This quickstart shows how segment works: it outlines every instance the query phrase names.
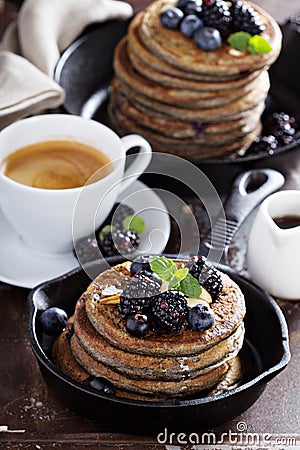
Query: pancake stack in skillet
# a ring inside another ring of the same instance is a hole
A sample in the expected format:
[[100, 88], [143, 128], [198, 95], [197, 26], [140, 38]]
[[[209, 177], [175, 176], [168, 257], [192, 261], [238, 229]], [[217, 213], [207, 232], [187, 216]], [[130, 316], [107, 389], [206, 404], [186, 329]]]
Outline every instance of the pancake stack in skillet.
[[[211, 306], [215, 316], [215, 324], [205, 331], [196, 331], [185, 326], [181, 331], [167, 334], [151, 331], [143, 338], [132, 336], [127, 330], [119, 311], [118, 304], [101, 303], [101, 298], [108, 286], [123, 290], [130, 280], [130, 262], [125, 262], [102, 273], [93, 281], [77, 302], [75, 312], [69, 321], [66, 329], [56, 341], [54, 348], [54, 358], [58, 366], [65, 374], [82, 383], [88, 383], [91, 377], [103, 377], [111, 382], [117, 389], [117, 395], [131, 398], [157, 401], [223, 392], [235, 386], [242, 378], [242, 364], [238, 354], [243, 344], [245, 305], [243, 294], [237, 285], [226, 275], [219, 272], [223, 285], [222, 290]], [[181, 267], [187, 262], [176, 260], [177, 267]]]

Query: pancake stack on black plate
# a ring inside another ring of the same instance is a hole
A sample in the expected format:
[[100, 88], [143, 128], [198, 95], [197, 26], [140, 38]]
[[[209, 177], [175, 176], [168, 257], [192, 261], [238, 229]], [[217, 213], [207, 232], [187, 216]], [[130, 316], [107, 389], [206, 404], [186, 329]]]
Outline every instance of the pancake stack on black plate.
[[160, 22], [160, 14], [167, 8], [176, 4], [175, 0], [156, 0], [144, 11], [135, 16], [130, 25], [128, 33], [117, 46], [114, 58], [115, 75], [112, 82], [109, 109], [111, 125], [119, 134], [139, 133], [149, 140], [155, 151], [166, 152], [193, 159], [200, 159], [220, 157], [238, 152], [242, 154], [259, 134], [261, 130], [260, 117], [264, 109], [265, 101], [269, 88], [268, 68], [276, 60], [281, 48], [281, 32], [274, 19], [262, 9], [252, 5], [265, 25], [265, 29], [262, 35], [270, 44], [273, 50], [267, 54], [252, 54], [238, 51], [225, 42], [215, 51], [206, 52], [200, 49], [193, 40], [185, 36], [178, 30], [170, 30], [163, 27]]
[[[189, 398], [198, 394], [205, 395], [223, 392], [237, 385], [242, 377], [242, 363], [238, 355], [244, 341], [244, 326], [245, 304], [243, 295], [239, 287], [226, 275], [222, 274], [223, 289], [217, 299], [211, 304], [215, 317], [215, 324], [206, 331], [195, 331], [186, 327], [179, 332], [162, 334], [151, 331], [143, 338], [138, 338], [129, 334], [119, 313], [118, 304], [107, 304], [100, 301], [102, 292], [109, 287], [113, 286], [118, 289], [124, 288], [130, 279], [129, 263], [124, 263], [105, 271], [96, 278], [77, 302], [75, 313], [64, 332], [59, 336], [54, 346], [54, 358], [61, 371], [79, 382], [88, 383], [91, 377], [103, 377], [111, 382], [117, 389], [117, 395], [130, 398], [154, 401], [182, 398]], [[70, 332], [70, 327], [74, 327], [74, 333]], [[177, 261], [180, 267], [184, 262]]]

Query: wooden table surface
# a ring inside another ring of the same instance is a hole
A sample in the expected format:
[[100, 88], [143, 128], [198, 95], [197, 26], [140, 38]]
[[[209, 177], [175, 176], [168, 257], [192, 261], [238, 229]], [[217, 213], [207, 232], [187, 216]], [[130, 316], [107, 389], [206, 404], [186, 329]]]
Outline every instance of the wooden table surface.
[[[150, 449], [160, 448], [155, 436], [137, 436], [114, 433], [109, 429], [103, 429], [100, 423], [93, 422], [76, 414], [65, 407], [63, 402], [58, 401], [43, 380], [29, 344], [26, 326], [26, 301], [29, 290], [0, 283], [0, 448], [11, 450], [18, 449], [99, 449], [103, 448]], [[239, 422], [246, 424], [248, 433], [270, 434], [279, 439], [274, 448], [296, 449], [300, 447], [300, 303], [278, 302], [283, 311], [289, 327], [292, 358], [287, 368], [267, 385], [265, 392], [253, 406], [239, 417], [213, 430], [217, 434], [230, 431], [237, 432]], [[300, 161], [298, 148], [276, 160], [275, 167], [283, 171], [286, 177], [285, 188], [300, 189], [299, 165]], [[12, 17], [16, 15], [17, 8], [12, 2], [5, 5], [0, 2], [0, 33]], [[168, 251], [176, 250], [176, 245], [173, 231], [168, 244]], [[195, 198], [189, 196], [184, 199], [196, 210], [199, 206]], [[142, 2], [132, 2], [136, 10], [142, 8]], [[7, 426], [12, 432], [1, 432], [1, 426]], [[187, 448], [188, 446], [178, 446], [173, 449]], [[163, 446], [168, 450], [172, 450], [171, 446]]]

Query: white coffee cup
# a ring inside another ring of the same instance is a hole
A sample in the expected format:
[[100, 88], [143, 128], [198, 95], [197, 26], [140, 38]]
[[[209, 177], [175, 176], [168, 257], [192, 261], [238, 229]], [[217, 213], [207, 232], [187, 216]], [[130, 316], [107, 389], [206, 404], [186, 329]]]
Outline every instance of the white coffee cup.
[[300, 190], [284, 190], [271, 195], [260, 205], [250, 233], [247, 252], [247, 267], [252, 280], [273, 295], [279, 298], [289, 300], [300, 300], [300, 284], [299, 280], [300, 272], [300, 226], [285, 229], [281, 228], [274, 222], [273, 218], [293, 216], [300, 217]]
[[[113, 163], [113, 170], [103, 178], [83, 187], [64, 189], [44, 189], [28, 186], [15, 181], [0, 172], [0, 207], [4, 216], [27, 246], [36, 251], [46, 253], [62, 253], [70, 251], [73, 245], [73, 220], [74, 210], [79, 197], [83, 190], [87, 204], [81, 213], [82, 220], [79, 228], [77, 227], [76, 238], [84, 236], [94, 231], [104, 221], [114, 204], [118, 194], [126, 188], [144, 172], [151, 160], [151, 146], [144, 138], [138, 135], [129, 135], [121, 138], [109, 128], [95, 121], [77, 116], [58, 114], [36, 116], [18, 121], [1, 131], [0, 136], [0, 164], [11, 153], [23, 147], [42, 141], [71, 139], [91, 146], [108, 156]], [[139, 153], [125, 171], [126, 152], [133, 147], [140, 147]], [[97, 210], [96, 219], [89, 217], [92, 213], [94, 217]], [[101, 209], [97, 206], [101, 198]]]

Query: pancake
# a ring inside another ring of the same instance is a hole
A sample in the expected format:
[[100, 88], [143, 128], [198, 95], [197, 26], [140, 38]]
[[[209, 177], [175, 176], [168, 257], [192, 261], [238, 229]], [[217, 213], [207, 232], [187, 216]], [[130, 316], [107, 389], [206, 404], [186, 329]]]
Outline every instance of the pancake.
[[88, 287], [84, 295], [88, 295], [91, 293], [93, 296], [95, 292], [102, 293], [104, 289], [111, 285], [112, 285], [117, 289], [123, 289], [127, 285], [130, 276], [130, 272], [127, 268], [127, 264], [119, 264], [112, 269], [108, 269], [104, 271], [93, 280], [93, 281]]
[[81, 365], [92, 375], [96, 377], [104, 377], [110, 380], [117, 388], [136, 393], [146, 395], [153, 395], [163, 397], [171, 396], [174, 398], [195, 394], [208, 389], [216, 385], [219, 380], [227, 373], [232, 363], [232, 360], [212, 368], [192, 378], [187, 377], [174, 381], [160, 381], [137, 378], [133, 379], [114, 371], [109, 367], [101, 363], [97, 362], [85, 352], [73, 336], [72, 339], [72, 352], [75, 359]]
[[228, 361], [238, 354], [242, 346], [244, 335], [244, 327], [242, 323], [229, 337], [213, 347], [202, 353], [186, 357], [170, 357], [142, 356], [139, 354], [134, 354], [124, 351], [117, 347], [111, 345], [97, 332], [88, 319], [85, 312], [85, 302], [81, 301], [77, 304], [75, 316], [75, 339], [72, 340], [72, 345], [73, 351], [75, 345], [78, 352], [78, 345], [95, 360], [95, 364], [99, 362], [109, 367], [116, 372], [125, 374], [131, 378], [135, 379], [160, 380], [179, 380], [187, 375], [190, 379], [194, 377]]
[[168, 114], [169, 116], [183, 120], [198, 120], [206, 122], [218, 122], [222, 120], [237, 119], [242, 117], [250, 111], [254, 109], [260, 104], [265, 101], [270, 85], [268, 73], [264, 71], [261, 75], [261, 82], [257, 87], [240, 98], [225, 105], [211, 107], [197, 108], [190, 104], [184, 105], [166, 103], [166, 97], [163, 96], [160, 101], [153, 96], [147, 95], [141, 91], [135, 91], [131, 85], [124, 82], [120, 83], [117, 79], [112, 81], [112, 89], [120, 89], [130, 99], [133, 104], [140, 104], [160, 113]]
[[114, 61], [114, 69], [121, 82], [126, 84], [133, 94], [141, 94], [161, 102], [175, 106], [186, 107], [190, 109], [203, 109], [223, 106], [233, 102], [249, 93], [255, 93], [260, 90], [261, 86], [267, 85], [269, 90], [269, 85], [267, 81], [268, 77], [265, 71], [251, 82], [244, 86], [236, 88], [232, 88], [227, 90], [222, 89], [216, 90], [197, 90], [185, 89], [176, 87], [164, 86], [154, 81], [139, 74], [133, 67], [128, 56], [127, 49], [127, 35], [120, 42], [115, 50]]
[[[61, 372], [75, 381], [88, 387], [92, 376], [82, 365], [78, 363], [74, 357], [67, 334], [71, 328], [73, 318], [71, 318], [66, 328], [56, 341], [53, 348], [53, 356], [55, 363]], [[243, 372], [241, 359], [239, 357], [235, 357], [230, 363], [227, 371], [218, 383], [214, 386], [213, 391], [205, 392], [201, 395], [216, 395], [234, 388], [241, 381]], [[120, 389], [116, 389], [116, 396], [137, 400], [149, 401], [153, 402], [157, 401], [168, 400], [164, 395], [160, 396], [154, 395], [144, 395], [140, 393]], [[104, 372], [97, 371], [97, 376], [104, 377]]]
[[[125, 351], [144, 355], [155, 356], [186, 356], [201, 353], [227, 337], [240, 325], [245, 314], [245, 306], [243, 294], [237, 284], [232, 281], [226, 274], [222, 274], [223, 290], [216, 301], [212, 305], [216, 320], [214, 326], [204, 332], [195, 334], [193, 330], [187, 329], [178, 334], [161, 335], [158, 340], [156, 333], [151, 332], [143, 339], [138, 339], [128, 334], [125, 328], [124, 322], [121, 318], [116, 305], [104, 305], [99, 302], [99, 289], [96, 284], [92, 283], [90, 289], [82, 297], [85, 301], [87, 315], [90, 321], [98, 333], [112, 345]], [[105, 278], [101, 273], [98, 278], [104, 283]]]
[[260, 16], [265, 26], [265, 31], [261, 34], [269, 43], [272, 48], [271, 52], [267, 54], [252, 54], [245, 52], [236, 57], [232, 55], [231, 48], [228, 44], [224, 43], [216, 50], [212, 52], [205, 52], [200, 49], [193, 40], [184, 36], [180, 31], [167, 29], [161, 26], [159, 17], [162, 11], [171, 6], [176, 5], [176, 0], [158, 0], [150, 4], [144, 12], [139, 29], [139, 36], [144, 45], [156, 56], [171, 65], [183, 71], [215, 76], [219, 79], [227, 80], [230, 76], [251, 73], [262, 68], [269, 66], [277, 59], [281, 48], [282, 35], [279, 27], [276, 22], [267, 12], [250, 2], [247, 2]]
[[80, 383], [85, 383], [90, 379], [90, 374], [79, 364], [75, 360], [72, 353], [68, 336], [73, 326], [74, 315], [68, 321], [65, 329], [59, 336], [56, 340], [53, 347], [52, 352], [54, 361], [58, 368], [66, 375], [76, 381]]
[[207, 158], [209, 159], [231, 155], [234, 153], [243, 154], [251, 144], [256, 137], [260, 134], [261, 128], [260, 122], [252, 133], [248, 134], [242, 138], [238, 138], [235, 142], [228, 144], [213, 145], [207, 146], [203, 144], [198, 144], [192, 141], [186, 142], [182, 139], [172, 140], [171, 138], [167, 143], [165, 137], [157, 133], [139, 125], [128, 117], [123, 116], [119, 110], [110, 105], [108, 109], [110, 121], [110, 126], [121, 135], [125, 135], [134, 132], [142, 135], [151, 142], [152, 147], [154, 152], [170, 153], [182, 157], [187, 157], [190, 159], [196, 159], [198, 160]]
[[123, 93], [112, 91], [111, 95], [113, 103], [118, 111], [118, 116], [128, 117], [138, 125], [147, 129], [151, 130], [157, 134], [170, 137], [176, 145], [178, 139], [193, 139], [193, 142], [198, 144], [215, 145], [227, 144], [253, 131], [257, 126], [257, 112], [262, 111], [263, 105], [260, 105], [255, 112], [235, 121], [219, 122], [213, 125], [208, 123], [202, 125], [198, 123], [182, 121], [160, 113], [154, 112], [137, 104], [133, 105], [129, 99]]
[[135, 69], [147, 78], [149, 78], [163, 85], [189, 89], [202, 90], [209, 91], [222, 89], [226, 90], [243, 86], [249, 83], [259, 75], [260, 70], [241, 76], [240, 74], [227, 77], [225, 81], [217, 81], [216, 76], [212, 79], [211, 75], [205, 75], [198, 73], [187, 71], [183, 71], [175, 67], [168, 64], [160, 58], [156, 56], [144, 46], [140, 39], [138, 30], [144, 13], [141, 12], [134, 17], [129, 26], [128, 41], [128, 53], [132, 64]]

